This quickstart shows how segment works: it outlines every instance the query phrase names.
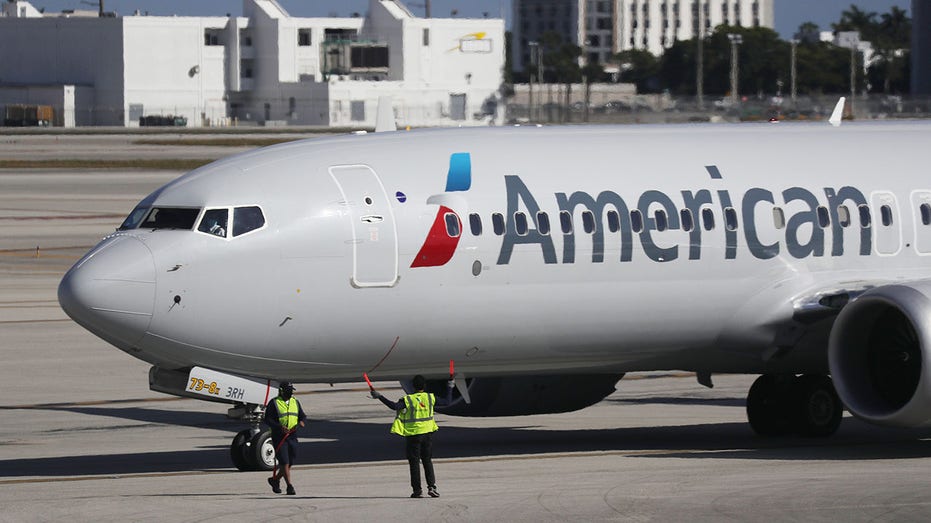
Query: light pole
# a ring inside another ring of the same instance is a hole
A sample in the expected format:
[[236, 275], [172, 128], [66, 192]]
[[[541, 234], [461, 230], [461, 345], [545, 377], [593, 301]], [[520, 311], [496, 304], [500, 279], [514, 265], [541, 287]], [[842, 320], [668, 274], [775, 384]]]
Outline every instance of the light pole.
[[731, 69], [730, 73], [731, 91], [732, 100], [735, 106], [738, 102], [739, 98], [738, 93], [738, 47], [742, 42], [742, 35], [732, 33], [728, 33], [727, 36], [730, 42], [731, 50]]
[[791, 46], [791, 54], [790, 65], [791, 99], [793, 106], [796, 104], [797, 88], [797, 77], [796, 60], [797, 46], [800, 40], [796, 39], [790, 40]]
[[534, 41], [529, 41], [528, 45], [530, 49], [530, 67], [528, 68], [529, 72], [529, 93], [528, 116], [528, 121], [533, 121], [533, 85], [534, 73], [533, 66], [536, 62], [538, 42]]
[[698, 109], [702, 111], [704, 107], [703, 100], [703, 54], [704, 10], [700, 2], [698, 5], [698, 29], [696, 37], [697, 46], [696, 86], [696, 90]]

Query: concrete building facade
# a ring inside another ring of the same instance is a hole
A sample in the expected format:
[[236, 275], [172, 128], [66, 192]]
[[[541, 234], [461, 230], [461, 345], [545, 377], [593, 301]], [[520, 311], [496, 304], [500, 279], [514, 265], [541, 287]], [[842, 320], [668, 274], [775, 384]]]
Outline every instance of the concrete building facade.
[[[236, 122], [367, 127], [374, 125], [378, 97], [391, 96], [399, 125], [481, 124], [502, 117], [494, 110], [503, 78], [504, 56], [504, 22], [499, 19], [423, 19], [413, 16], [399, 0], [370, 0], [369, 11], [364, 18], [293, 18], [274, 0], [243, 0], [243, 17], [94, 16], [44, 15], [25, 1], [7, 2], [0, 20], [0, 103], [25, 103], [24, 93], [72, 88], [75, 125], [137, 125], [142, 116], [173, 115], [186, 118], [189, 126], [226, 125]], [[45, 97], [57, 102], [57, 96]]]
[[774, 27], [774, 0], [513, 0], [513, 59], [516, 70], [522, 70], [530, 60], [531, 42], [540, 42], [545, 32], [557, 32], [563, 39], [583, 48], [583, 60], [609, 64], [611, 54], [630, 49], [643, 49], [659, 56], [677, 40], [688, 40], [701, 33], [706, 34], [720, 24], [748, 27]]

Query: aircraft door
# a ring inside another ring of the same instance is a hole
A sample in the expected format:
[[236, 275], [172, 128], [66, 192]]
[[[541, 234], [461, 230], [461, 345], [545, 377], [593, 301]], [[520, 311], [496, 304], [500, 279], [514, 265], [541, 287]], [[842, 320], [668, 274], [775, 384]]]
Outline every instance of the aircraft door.
[[872, 225], [874, 233], [874, 241], [877, 253], [881, 255], [892, 255], [898, 253], [901, 248], [901, 219], [894, 194], [887, 192], [876, 192], [871, 195], [871, 204], [873, 214]]
[[370, 167], [363, 165], [330, 166], [329, 171], [343, 198], [342, 202], [351, 221], [353, 237], [353, 260], [352, 283], [358, 287], [389, 287], [394, 285], [398, 278], [398, 250], [395, 220], [386, 192], [378, 176]]

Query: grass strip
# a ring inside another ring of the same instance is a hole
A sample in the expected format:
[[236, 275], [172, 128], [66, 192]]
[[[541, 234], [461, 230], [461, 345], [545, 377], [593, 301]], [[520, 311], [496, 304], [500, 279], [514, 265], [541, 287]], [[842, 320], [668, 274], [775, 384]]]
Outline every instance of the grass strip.
[[215, 161], [214, 159], [61, 159], [39, 160], [22, 160], [0, 159], [0, 168], [7, 169], [59, 168], [78, 169], [145, 169], [186, 171], [194, 169]]

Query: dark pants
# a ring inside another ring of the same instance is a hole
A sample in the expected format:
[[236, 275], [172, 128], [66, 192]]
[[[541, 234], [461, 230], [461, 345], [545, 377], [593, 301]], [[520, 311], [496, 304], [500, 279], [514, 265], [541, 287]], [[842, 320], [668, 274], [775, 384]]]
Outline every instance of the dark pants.
[[430, 489], [436, 487], [434, 470], [432, 462], [432, 433], [426, 433], [412, 436], [405, 436], [406, 446], [406, 453], [409, 464], [411, 481], [411, 485], [414, 492], [422, 492], [420, 469], [420, 462], [422, 462], [425, 473], [427, 485]]

